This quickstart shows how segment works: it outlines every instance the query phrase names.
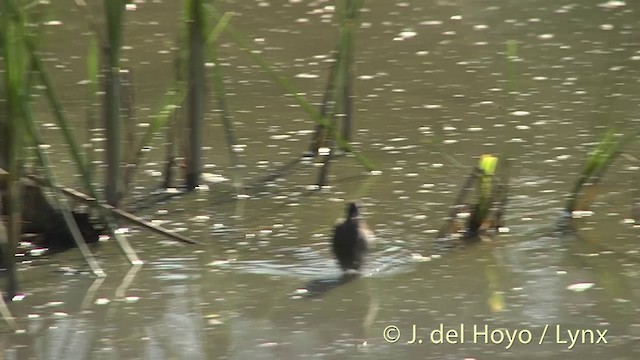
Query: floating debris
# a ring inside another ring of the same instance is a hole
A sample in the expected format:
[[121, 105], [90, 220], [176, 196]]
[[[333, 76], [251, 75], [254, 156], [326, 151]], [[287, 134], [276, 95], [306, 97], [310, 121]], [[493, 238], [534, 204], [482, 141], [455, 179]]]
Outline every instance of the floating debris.
[[105, 305], [111, 302], [110, 301], [110, 300], [106, 298], [98, 298], [100, 299], [96, 299], [95, 304], [98, 305]]
[[210, 266], [214, 266], [225, 265], [235, 261], [237, 259], [233, 258], [232, 259], [222, 260], [216, 260], [211, 262], [206, 265]]
[[604, 3], [598, 4], [599, 7], [611, 9], [620, 7], [625, 6], [626, 6], [626, 2], [624, 1], [614, 0], [610, 0]]
[[415, 37], [417, 34], [418, 33], [412, 30], [405, 30], [396, 35], [393, 40], [396, 41], [401, 41]]
[[208, 173], [202, 173], [201, 176], [202, 180], [206, 182], [215, 183], [219, 183], [224, 182], [229, 180], [229, 179], [223, 176], [218, 174]]
[[416, 262], [427, 262], [432, 260], [433, 259], [429, 256], [423, 256], [420, 254], [416, 253], [412, 253], [411, 255], [411, 259]]
[[593, 215], [593, 211], [583, 210], [576, 210], [571, 213], [572, 218], [577, 219], [587, 217], [589, 217]]
[[299, 73], [301, 74], [297, 74], [294, 76], [295, 78], [308, 79], [318, 78], [319, 76], [320, 75], [305, 73]]
[[583, 283], [577, 283], [567, 286], [567, 290], [570, 290], [576, 292], [582, 292], [587, 290], [591, 288], [596, 284], [593, 283], [585, 282]]

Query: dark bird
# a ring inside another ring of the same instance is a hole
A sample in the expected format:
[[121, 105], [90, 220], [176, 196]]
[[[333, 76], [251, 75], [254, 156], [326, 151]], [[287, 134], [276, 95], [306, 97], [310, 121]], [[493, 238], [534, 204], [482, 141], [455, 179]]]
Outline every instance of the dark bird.
[[346, 220], [335, 227], [332, 244], [332, 248], [335, 256], [339, 264], [343, 271], [353, 270], [357, 271], [361, 268], [370, 245], [373, 239], [373, 235], [360, 215], [358, 206], [354, 203], [349, 203], [347, 209], [347, 215]]

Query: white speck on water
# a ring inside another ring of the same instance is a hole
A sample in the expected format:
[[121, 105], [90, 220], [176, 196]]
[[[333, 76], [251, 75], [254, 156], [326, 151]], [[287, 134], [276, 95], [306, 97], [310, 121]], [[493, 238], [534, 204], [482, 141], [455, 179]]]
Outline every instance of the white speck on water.
[[428, 21], [423, 21], [418, 24], [423, 25], [427, 25], [431, 26], [438, 25], [442, 25], [443, 22], [442, 21], [434, 20], [426, 20]]
[[522, 111], [521, 110], [517, 111], [514, 111], [510, 113], [511, 115], [518, 116], [525, 116], [530, 115], [530, 112], [526, 111]]
[[62, 21], [56, 20], [51, 20], [43, 23], [44, 25], [49, 26], [59, 26], [63, 24]]
[[435, 109], [442, 108], [442, 106], [437, 104], [427, 104], [423, 105], [423, 108], [428, 109]]
[[599, 7], [607, 8], [611, 9], [619, 7], [626, 6], [626, 2], [624, 1], [614, 0], [610, 0], [604, 3], [598, 4]]
[[273, 347], [278, 345], [278, 343], [276, 342], [267, 342], [265, 343], [259, 344], [258, 347]]
[[431, 257], [427, 256], [426, 257], [416, 253], [412, 253], [411, 255], [411, 259], [416, 262], [424, 262], [431, 261]]
[[370, 80], [375, 78], [375, 76], [373, 75], [360, 75], [362, 76], [358, 76], [357, 79], [364, 80]]
[[468, 131], [473, 132], [483, 131], [482, 130], [484, 129], [481, 127], [472, 127], [468, 128]]
[[602, 24], [599, 26], [601, 30], [603, 30], [607, 31], [612, 30], [614, 29], [614, 25], [610, 24]]
[[193, 217], [189, 220], [196, 222], [203, 222], [209, 220], [210, 217], [206, 215], [198, 215]]
[[540, 34], [539, 36], [538, 34], [538, 39], [542, 40], [546, 40], [554, 38], [555, 35], [553, 34]]
[[415, 54], [419, 56], [424, 56], [429, 54], [429, 51], [417, 51]]
[[488, 28], [490, 26], [483, 24], [473, 25], [474, 30], [484, 30]]
[[445, 140], [444, 139], [443, 144], [453, 144], [458, 142], [458, 140], [452, 139], [447, 139], [449, 140]]
[[516, 126], [516, 129], [521, 130], [526, 130], [530, 129], [530, 127], [526, 125], [520, 125]]
[[462, 18], [462, 16], [460, 15], [454, 15], [449, 18], [452, 20], [461, 20]]
[[396, 41], [401, 41], [413, 38], [414, 37], [417, 35], [417, 32], [410, 30], [405, 30], [396, 35], [393, 40]]
[[128, 3], [125, 5], [125, 9], [128, 11], [133, 11], [137, 10], [137, 5], [134, 3]]
[[576, 292], [582, 292], [587, 290], [591, 288], [596, 284], [588, 282], [584, 282], [582, 283], [577, 283], [567, 286], [567, 290], [573, 291]]
[[318, 78], [319, 76], [319, 75], [307, 73], [299, 73], [294, 76], [295, 78], [308, 79]]
[[572, 212], [572, 218], [578, 219], [580, 218], [589, 217], [593, 215], [593, 212], [588, 210], [576, 210]]
[[119, 228], [115, 230], [115, 234], [124, 234], [129, 233], [129, 228], [124, 227], [120, 227], [122, 228]]
[[37, 248], [35, 249], [31, 249], [29, 252], [30, 255], [35, 257], [40, 256], [47, 252], [47, 249], [45, 248]]
[[272, 135], [271, 134], [270, 139], [275, 140], [281, 140], [286, 139], [291, 137], [291, 135], [285, 134], [279, 134], [275, 135]]
[[229, 179], [219, 174], [209, 173], [202, 173], [201, 176], [202, 180], [206, 182], [213, 183], [219, 183], [224, 182], [229, 180]]
[[548, 78], [543, 76], [537, 76], [532, 79], [538, 81], [548, 80]]
[[105, 305], [109, 303], [110, 301], [109, 299], [105, 298], [98, 298], [100, 299], [96, 299], [95, 304], [98, 305]]

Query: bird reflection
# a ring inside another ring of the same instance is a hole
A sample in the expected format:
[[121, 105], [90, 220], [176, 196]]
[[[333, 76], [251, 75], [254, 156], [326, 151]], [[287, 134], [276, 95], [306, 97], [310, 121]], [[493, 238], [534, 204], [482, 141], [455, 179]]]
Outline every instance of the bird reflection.
[[322, 296], [333, 289], [343, 285], [347, 284], [361, 276], [357, 273], [353, 272], [345, 272], [340, 276], [331, 278], [327, 278], [315, 279], [307, 283], [303, 288], [307, 292], [302, 295], [308, 298], [316, 298]]

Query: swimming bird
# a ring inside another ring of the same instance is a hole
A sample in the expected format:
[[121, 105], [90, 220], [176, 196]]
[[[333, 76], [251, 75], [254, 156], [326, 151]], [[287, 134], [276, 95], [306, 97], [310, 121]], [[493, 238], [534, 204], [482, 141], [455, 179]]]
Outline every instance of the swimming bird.
[[333, 252], [339, 264], [343, 271], [353, 270], [358, 271], [362, 266], [370, 245], [373, 239], [373, 234], [360, 215], [360, 211], [356, 203], [348, 203], [346, 220], [335, 226], [332, 244]]

